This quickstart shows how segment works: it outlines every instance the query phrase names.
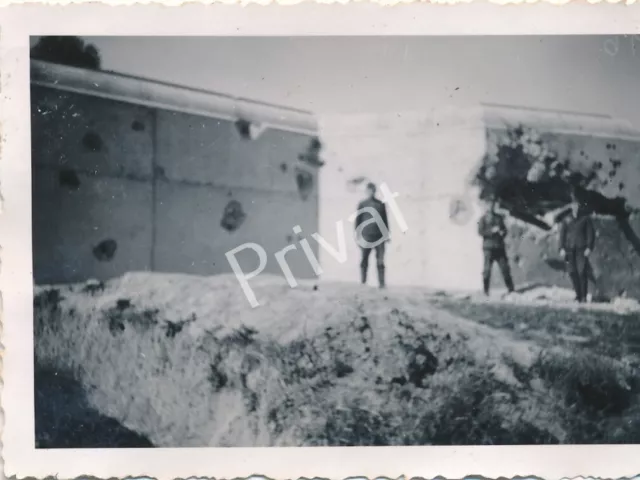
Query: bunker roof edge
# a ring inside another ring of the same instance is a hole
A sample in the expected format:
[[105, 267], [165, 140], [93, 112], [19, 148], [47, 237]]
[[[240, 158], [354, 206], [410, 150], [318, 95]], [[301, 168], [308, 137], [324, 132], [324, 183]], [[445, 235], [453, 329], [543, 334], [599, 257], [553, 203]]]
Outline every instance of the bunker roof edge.
[[314, 115], [310, 112], [193, 88], [110, 72], [85, 69], [35, 60], [31, 60], [31, 84], [37, 86], [124, 102], [154, 108], [232, 121], [242, 119], [261, 124], [273, 129], [313, 136], [317, 135], [317, 124]]

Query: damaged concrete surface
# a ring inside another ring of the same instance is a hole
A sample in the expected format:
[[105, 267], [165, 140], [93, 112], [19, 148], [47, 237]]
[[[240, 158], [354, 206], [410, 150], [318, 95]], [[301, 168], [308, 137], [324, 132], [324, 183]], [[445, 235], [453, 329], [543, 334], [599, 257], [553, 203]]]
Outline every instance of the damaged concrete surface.
[[[563, 309], [510, 305], [478, 306], [467, 300], [417, 288], [391, 288], [383, 294], [375, 289], [337, 283], [306, 283], [293, 290], [279, 277], [261, 276], [251, 281], [261, 306], [252, 310], [233, 276], [201, 277], [141, 273], [126, 275], [103, 284], [36, 288], [36, 359], [37, 367], [65, 371], [85, 387], [90, 406], [159, 446], [245, 446], [602, 443], [638, 441], [640, 418], [640, 379], [638, 375], [638, 351], [620, 344], [640, 337], [627, 330], [637, 323], [638, 313], [615, 316], [591, 311], [593, 329], [583, 329], [579, 320], [585, 314]], [[553, 327], [564, 326], [562, 335], [553, 334]], [[529, 327], [514, 324], [520, 317]]]

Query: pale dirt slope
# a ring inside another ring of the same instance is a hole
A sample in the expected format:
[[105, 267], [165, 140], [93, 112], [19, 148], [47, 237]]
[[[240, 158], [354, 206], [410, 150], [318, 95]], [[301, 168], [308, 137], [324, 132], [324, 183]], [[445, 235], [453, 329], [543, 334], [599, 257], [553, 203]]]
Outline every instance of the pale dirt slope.
[[517, 339], [508, 331], [489, 327], [437, 308], [430, 295], [419, 289], [377, 289], [341, 284], [302, 285], [293, 290], [281, 279], [264, 276], [251, 281], [261, 306], [252, 310], [233, 276], [204, 277], [135, 273], [108, 282], [59, 287], [37, 287], [35, 302], [36, 363], [39, 367], [69, 372], [85, 387], [88, 400], [95, 409], [146, 437], [157, 446], [248, 446], [548, 443], [580, 441], [586, 424], [590, 427], [588, 441], [629, 441], [639, 427], [638, 373], [619, 360]]

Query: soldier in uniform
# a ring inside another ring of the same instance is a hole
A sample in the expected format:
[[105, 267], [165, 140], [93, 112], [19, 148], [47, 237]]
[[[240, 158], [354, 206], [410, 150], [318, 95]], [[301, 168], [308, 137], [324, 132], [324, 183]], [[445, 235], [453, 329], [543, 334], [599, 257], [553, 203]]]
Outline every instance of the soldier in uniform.
[[594, 248], [596, 235], [590, 212], [578, 201], [576, 189], [572, 189], [571, 196], [572, 200], [571, 211], [563, 220], [560, 225], [560, 253], [567, 263], [568, 269], [578, 302], [585, 302], [587, 298], [589, 278], [594, 275], [589, 261], [589, 257]]
[[514, 290], [514, 286], [506, 251], [505, 239], [507, 231], [503, 216], [497, 210], [497, 203], [494, 197], [490, 201], [490, 207], [487, 211], [481, 218], [478, 224], [478, 232], [483, 239], [484, 264], [483, 273], [483, 287], [485, 295], [489, 295], [492, 267], [494, 262], [498, 263], [506, 286], [510, 294]]
[[385, 243], [390, 240], [389, 233], [389, 226], [385, 204], [376, 197], [376, 185], [369, 182], [366, 189], [368, 197], [359, 203], [355, 222], [356, 240], [361, 250], [361, 261], [360, 265], [361, 273], [361, 280], [362, 284], [366, 284], [369, 258], [372, 250], [375, 250], [379, 284], [380, 288], [385, 288], [385, 266], [384, 261], [385, 247]]

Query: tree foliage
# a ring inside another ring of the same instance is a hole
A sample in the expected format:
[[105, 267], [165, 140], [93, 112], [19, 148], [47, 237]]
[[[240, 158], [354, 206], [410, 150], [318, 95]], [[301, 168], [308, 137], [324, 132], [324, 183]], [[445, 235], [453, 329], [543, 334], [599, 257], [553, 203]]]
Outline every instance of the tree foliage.
[[594, 213], [624, 218], [629, 214], [624, 197], [610, 198], [602, 194], [596, 170], [592, 170], [587, 173], [574, 167], [568, 158], [562, 158], [547, 145], [536, 131], [520, 126], [506, 130], [506, 134], [496, 142], [485, 156], [473, 182], [480, 187], [481, 199], [494, 198], [515, 216], [545, 228], [544, 223], [539, 217], [549, 212], [567, 205], [571, 200], [571, 191], [575, 191], [582, 205]]
[[95, 70], [99, 70], [101, 66], [101, 58], [99, 53], [94, 45], [85, 43], [85, 41], [79, 37], [73, 36], [43, 36], [39, 40], [31, 49], [30, 53], [32, 59], [40, 60], [64, 65]]

